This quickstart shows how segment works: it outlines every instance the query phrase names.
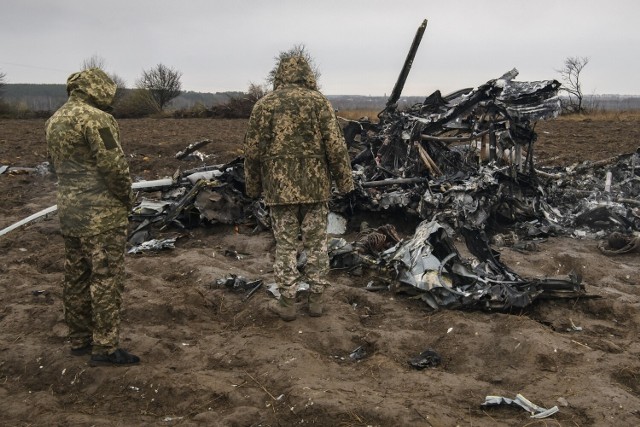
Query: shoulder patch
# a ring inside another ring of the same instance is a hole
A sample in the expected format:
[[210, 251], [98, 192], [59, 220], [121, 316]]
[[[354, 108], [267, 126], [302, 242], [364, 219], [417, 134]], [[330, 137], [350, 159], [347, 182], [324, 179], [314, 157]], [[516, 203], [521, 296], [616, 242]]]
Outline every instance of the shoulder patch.
[[99, 131], [100, 136], [102, 139], [106, 149], [108, 150], [117, 149], [118, 145], [110, 129], [108, 128], [100, 128]]

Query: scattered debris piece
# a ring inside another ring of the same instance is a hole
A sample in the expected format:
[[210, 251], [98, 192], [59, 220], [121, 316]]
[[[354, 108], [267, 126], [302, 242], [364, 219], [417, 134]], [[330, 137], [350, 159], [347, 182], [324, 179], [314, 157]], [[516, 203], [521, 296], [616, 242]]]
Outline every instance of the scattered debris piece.
[[160, 215], [166, 211], [171, 204], [169, 201], [156, 201], [152, 200], [142, 199], [137, 205], [132, 208], [132, 214], [138, 217], [154, 217]]
[[395, 227], [391, 224], [386, 224], [374, 229], [369, 228], [368, 224], [366, 222], [361, 224], [360, 231], [356, 237], [354, 245], [358, 252], [375, 256], [378, 255], [385, 250], [401, 241], [401, 239], [397, 232]]
[[0, 231], [0, 236], [4, 235], [12, 231], [21, 227], [37, 220], [44, 219], [53, 214], [57, 212], [57, 205], [55, 205], [44, 209], [20, 221], [1, 230]]
[[262, 283], [261, 279], [250, 281], [243, 277], [243, 276], [232, 274], [226, 277], [221, 279], [217, 279], [215, 282], [216, 286], [225, 287], [235, 292], [255, 292], [255, 288]]
[[376, 285], [374, 281], [369, 281], [365, 287], [364, 289], [371, 292], [383, 291], [388, 291], [390, 287], [389, 286], [389, 285], [384, 284]]
[[245, 277], [232, 274], [224, 278], [215, 280], [215, 284], [220, 287], [225, 287], [235, 293], [246, 293], [242, 300], [244, 302], [248, 301], [263, 285], [263, 279], [248, 281]]
[[254, 287], [248, 292], [242, 300], [244, 302], [245, 302], [251, 298], [261, 287], [263, 283], [262, 279], [257, 281], [251, 282], [252, 283], [256, 283]]
[[247, 254], [242, 254], [235, 250], [224, 249], [224, 256], [234, 258], [238, 260], [242, 260]]
[[132, 247], [129, 249], [128, 253], [135, 254], [148, 251], [159, 251], [165, 249], [171, 249], [175, 248], [176, 238], [169, 238], [165, 239], [153, 239]]
[[43, 176], [50, 174], [52, 170], [52, 165], [48, 162], [44, 162], [34, 167], [24, 167], [16, 166], [0, 165], [0, 175], [5, 174], [12, 175], [33, 174]]
[[420, 370], [430, 367], [438, 367], [441, 363], [441, 357], [436, 351], [431, 348], [429, 348], [413, 358], [409, 359], [408, 363], [413, 367]]
[[481, 406], [495, 406], [504, 404], [518, 406], [530, 413], [532, 418], [540, 419], [548, 417], [558, 412], [559, 410], [557, 406], [553, 406], [552, 408], [546, 409], [534, 404], [520, 394], [517, 394], [514, 399], [498, 396], [486, 396], [485, 401]]
[[197, 153], [200, 155], [196, 155], [196, 150], [212, 142], [208, 139], [203, 140], [189, 144], [185, 149], [176, 153], [175, 158], [180, 160], [185, 158], [190, 155], [195, 156], [201, 160], [204, 160], [205, 156], [200, 153]]
[[132, 189], [134, 190], [155, 191], [161, 189], [170, 187], [176, 184], [175, 180], [171, 178], [164, 178], [156, 180], [148, 181], [141, 181], [132, 183]]
[[347, 220], [344, 216], [337, 214], [333, 212], [328, 213], [327, 228], [327, 233], [331, 235], [342, 235], [346, 233], [347, 227]]
[[[270, 283], [267, 287], [267, 291], [270, 295], [276, 299], [280, 299], [280, 293], [278, 285], [275, 283]], [[296, 295], [303, 295], [309, 291], [309, 284], [302, 281], [298, 283], [296, 291]]]
[[610, 234], [605, 242], [600, 242], [598, 245], [599, 250], [606, 255], [615, 255], [636, 252], [640, 253], [640, 236], [629, 235], [625, 235], [619, 232], [614, 232]]
[[33, 290], [32, 293], [32, 295], [36, 296], [43, 295], [48, 295], [49, 293], [49, 291], [47, 290]]
[[356, 361], [361, 360], [367, 357], [369, 355], [365, 346], [358, 346], [357, 348], [352, 351], [349, 355], [349, 359]]
[[579, 332], [583, 330], [583, 328], [579, 326], [576, 326], [572, 319], [570, 317], [570, 322], [571, 328], [568, 328], [567, 331], [575, 331]]
[[143, 229], [162, 231], [174, 226], [183, 230], [199, 226], [219, 223], [226, 224], [238, 224], [247, 222], [250, 217], [266, 228], [269, 224], [268, 214], [263, 205], [247, 197], [244, 192], [243, 158], [238, 158], [226, 164], [206, 166], [181, 172], [177, 171], [174, 176], [153, 181], [135, 182], [132, 189], [161, 195], [159, 201], [146, 198], [132, 210], [131, 221], [134, 228], [139, 231]]

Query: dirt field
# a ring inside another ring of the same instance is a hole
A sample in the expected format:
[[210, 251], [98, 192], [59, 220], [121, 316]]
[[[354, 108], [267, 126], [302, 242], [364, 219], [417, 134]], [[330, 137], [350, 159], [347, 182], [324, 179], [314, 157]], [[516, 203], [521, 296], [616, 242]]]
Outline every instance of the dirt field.
[[[598, 252], [596, 241], [554, 238], [540, 244], [540, 251], [525, 254], [504, 248], [501, 259], [523, 277], [565, 277], [573, 268], [582, 272], [589, 299], [539, 301], [525, 312], [514, 314], [428, 310], [425, 304], [399, 295], [362, 289], [367, 280], [333, 272], [327, 316], [312, 319], [303, 312], [295, 322], [283, 323], [265, 310], [269, 295], [263, 290], [244, 302], [242, 295], [215, 286], [215, 280], [231, 274], [272, 282], [273, 239], [267, 231], [252, 235], [250, 228], [224, 226], [197, 228], [180, 238], [174, 250], [127, 257], [127, 288], [124, 295], [122, 346], [143, 358], [141, 365], [124, 368], [88, 367], [88, 357], [70, 356], [62, 313], [63, 243], [56, 216], [0, 237], [0, 426], [70, 425], [239, 426], [640, 426], [640, 271], [638, 254], [607, 257]], [[177, 161], [173, 155], [191, 143], [207, 137], [214, 142], [200, 151], [214, 155], [207, 164], [226, 162], [240, 154], [246, 120], [173, 119], [120, 120], [123, 145], [135, 179], [155, 179], [171, 175], [174, 171], [203, 165], [197, 161]], [[636, 150], [640, 144], [639, 117], [610, 116], [605, 119], [560, 119], [538, 124], [537, 159], [565, 165], [584, 160], [597, 160]], [[1, 229], [55, 203], [55, 178], [26, 174], [0, 175], [2, 203]], [[47, 159], [42, 120], [0, 120], [0, 165], [34, 167]], [[481, 406], [488, 394], [514, 398], [519, 393], [543, 408], [559, 407], [559, 412], [543, 420], [534, 420], [522, 408]], [[407, 361], [430, 347], [443, 357], [441, 366], [417, 371]], [[362, 345], [369, 356], [356, 362], [349, 355]], [[223, 255], [226, 249], [245, 254], [241, 260]]]

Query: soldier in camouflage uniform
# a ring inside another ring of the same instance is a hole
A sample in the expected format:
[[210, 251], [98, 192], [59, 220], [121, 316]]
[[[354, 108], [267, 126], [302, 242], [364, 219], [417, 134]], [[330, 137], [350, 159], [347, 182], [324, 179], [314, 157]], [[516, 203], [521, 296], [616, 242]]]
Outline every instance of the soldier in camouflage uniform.
[[109, 109], [116, 93], [116, 85], [102, 70], [95, 68], [72, 74], [67, 81], [68, 101], [46, 122], [46, 136], [49, 154], [53, 162], [58, 180], [57, 199], [60, 224], [65, 244], [65, 275], [63, 287], [63, 307], [73, 355], [91, 354], [90, 364], [116, 365], [138, 363], [139, 358], [118, 347], [119, 339], [121, 296], [124, 286], [124, 256], [128, 224], [128, 214], [133, 202], [132, 183], [127, 162], [119, 142], [119, 130], [115, 119], [103, 110]]
[[322, 314], [322, 294], [328, 283], [326, 277], [329, 267], [326, 230], [332, 177], [340, 194], [352, 191], [354, 187], [346, 144], [331, 104], [317, 89], [315, 78], [306, 60], [298, 55], [281, 60], [274, 79], [274, 91], [259, 100], [253, 108], [244, 141], [246, 194], [252, 197], [262, 196], [270, 208], [271, 222], [276, 243], [274, 273], [281, 295], [280, 300], [269, 308], [286, 321], [296, 319], [295, 301], [297, 285], [302, 278], [297, 268], [298, 238], [300, 234], [307, 257], [305, 269], [306, 281], [310, 284], [309, 303], [309, 314], [316, 317]]

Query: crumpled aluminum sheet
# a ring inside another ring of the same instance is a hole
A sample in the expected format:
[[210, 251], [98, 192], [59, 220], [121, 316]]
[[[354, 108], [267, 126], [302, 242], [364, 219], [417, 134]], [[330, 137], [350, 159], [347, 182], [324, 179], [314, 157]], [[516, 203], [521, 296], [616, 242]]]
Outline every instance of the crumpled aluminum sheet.
[[377, 259], [372, 260], [359, 253], [355, 247], [340, 237], [329, 240], [330, 261], [332, 268], [351, 270], [361, 267], [375, 267], [393, 276], [391, 290], [397, 293], [408, 293], [417, 296], [435, 310], [442, 307], [453, 308], [463, 308], [504, 311], [523, 308], [531, 304], [535, 299], [544, 294], [550, 297], [572, 297], [584, 295], [584, 288], [577, 277], [570, 280], [556, 279], [530, 280], [521, 278], [502, 264], [496, 252], [490, 249], [484, 235], [469, 231], [465, 237], [468, 247], [476, 256], [479, 262], [475, 265], [462, 258], [445, 228], [436, 221], [424, 221], [419, 224], [413, 236], [400, 242], [381, 253]]
[[134, 254], [150, 251], [157, 251], [165, 249], [171, 249], [175, 248], [176, 238], [170, 238], [166, 239], [153, 239], [142, 243], [129, 249], [128, 254]]

